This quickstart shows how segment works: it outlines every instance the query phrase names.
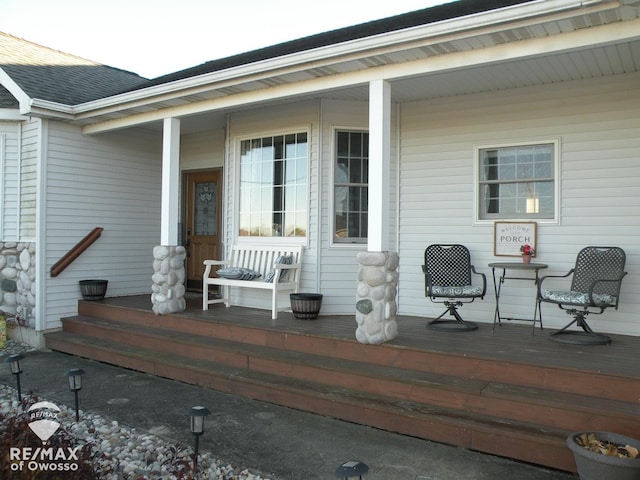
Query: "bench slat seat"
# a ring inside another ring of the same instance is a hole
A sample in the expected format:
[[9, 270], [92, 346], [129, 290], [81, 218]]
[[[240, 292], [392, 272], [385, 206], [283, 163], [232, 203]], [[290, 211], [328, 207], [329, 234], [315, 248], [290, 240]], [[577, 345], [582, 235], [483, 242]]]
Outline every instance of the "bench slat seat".
[[[208, 310], [209, 304], [224, 303], [226, 307], [230, 307], [230, 287], [252, 288], [272, 291], [272, 319], [277, 319], [278, 305], [277, 307], [278, 292], [298, 293], [303, 246], [274, 246], [237, 244], [232, 247], [231, 258], [227, 260], [204, 260], [205, 270], [203, 277], [203, 310]], [[260, 273], [260, 277], [253, 280], [230, 279], [210, 276], [218, 269], [215, 267], [236, 267], [247, 268]], [[217, 285], [222, 287], [221, 298], [209, 299], [209, 285]], [[274, 263], [282, 256], [292, 256], [292, 264]], [[264, 281], [271, 270], [275, 270], [272, 282]]]

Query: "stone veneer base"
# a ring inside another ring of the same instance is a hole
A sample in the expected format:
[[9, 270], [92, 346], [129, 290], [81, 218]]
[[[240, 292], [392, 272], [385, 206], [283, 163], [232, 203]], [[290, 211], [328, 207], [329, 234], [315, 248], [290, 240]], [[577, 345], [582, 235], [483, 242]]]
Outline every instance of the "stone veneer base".
[[151, 299], [153, 312], [157, 314], [168, 314], [186, 310], [185, 289], [185, 269], [184, 265], [186, 258], [186, 249], [182, 246], [156, 246], [153, 250], [153, 265], [154, 273], [152, 278], [153, 282]]
[[394, 339], [397, 335], [397, 324], [396, 320], [397, 306], [396, 298], [397, 294], [399, 255], [394, 252], [361, 252], [356, 256], [359, 265], [356, 301], [356, 320], [357, 324], [356, 335], [357, 341], [364, 344], [379, 344]]

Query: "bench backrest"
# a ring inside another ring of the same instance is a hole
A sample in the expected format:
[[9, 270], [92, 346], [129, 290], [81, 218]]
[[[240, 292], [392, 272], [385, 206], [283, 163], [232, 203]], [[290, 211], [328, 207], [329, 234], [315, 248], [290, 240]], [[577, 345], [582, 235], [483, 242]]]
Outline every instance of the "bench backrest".
[[[276, 260], [279, 256], [287, 256], [291, 255], [293, 258], [292, 264], [300, 263], [301, 261], [303, 246], [275, 246], [253, 245], [233, 245], [230, 259], [233, 266], [249, 268], [261, 273], [263, 279], [273, 267]], [[289, 275], [288, 281], [297, 281], [300, 269]]]

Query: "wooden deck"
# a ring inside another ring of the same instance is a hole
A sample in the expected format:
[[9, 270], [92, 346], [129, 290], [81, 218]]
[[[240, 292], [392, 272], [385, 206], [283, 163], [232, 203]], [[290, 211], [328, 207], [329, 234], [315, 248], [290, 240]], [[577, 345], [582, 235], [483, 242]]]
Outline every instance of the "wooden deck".
[[[502, 326], [497, 326], [494, 334], [492, 324], [480, 323], [477, 331], [462, 333], [453, 333], [431, 330], [424, 327], [431, 318], [399, 315], [397, 319], [398, 325], [398, 337], [384, 345], [494, 359], [499, 361], [591, 370], [618, 375], [640, 376], [640, 369], [638, 365], [640, 350], [640, 337], [608, 334], [614, 339], [611, 345], [601, 346], [575, 346], [552, 341], [547, 337], [553, 330], [536, 328], [533, 335], [531, 325], [513, 322], [503, 322]], [[233, 306], [229, 308], [217, 304], [208, 311], [202, 311], [200, 298], [190, 298], [186, 311], [172, 315], [220, 323], [284, 332], [349, 339], [355, 339], [355, 315], [322, 315], [316, 320], [307, 321], [295, 319], [290, 312], [280, 312], [277, 320], [271, 320], [268, 310], [254, 309]], [[151, 311], [149, 296], [139, 296], [106, 298], [102, 303], [128, 308]]]
[[581, 430], [612, 431], [634, 437], [640, 429], [640, 375], [637, 365], [640, 338], [614, 335], [611, 346], [577, 346], [550, 341], [547, 330], [536, 329], [533, 336], [531, 324], [504, 323], [493, 332], [491, 324], [483, 324], [475, 331], [461, 333], [436, 331], [425, 328], [428, 318], [398, 316], [398, 338], [381, 345], [362, 345], [355, 341], [355, 316], [321, 316], [316, 320], [296, 320], [291, 313], [280, 313], [277, 320], [270, 319], [270, 311], [217, 305], [205, 313], [198, 298], [191, 299], [186, 312], [163, 316], [153, 315], [149, 296], [109, 298], [98, 302], [79, 302], [79, 316], [63, 319], [64, 331], [47, 335], [47, 344], [50, 348], [245, 396], [410, 435], [574, 472], [573, 458], [563, 442], [569, 432]]

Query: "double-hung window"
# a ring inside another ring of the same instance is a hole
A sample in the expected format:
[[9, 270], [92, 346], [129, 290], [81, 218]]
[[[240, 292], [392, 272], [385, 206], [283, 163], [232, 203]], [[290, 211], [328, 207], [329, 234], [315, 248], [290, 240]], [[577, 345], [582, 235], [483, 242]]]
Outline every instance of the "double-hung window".
[[366, 243], [368, 231], [368, 205], [369, 133], [361, 131], [352, 131], [338, 130], [336, 134], [335, 144], [336, 148], [334, 170], [334, 187], [333, 198], [334, 220], [333, 230], [335, 243]]
[[307, 231], [308, 141], [306, 132], [294, 133], [242, 140], [240, 146], [239, 236], [266, 237], [306, 237]]
[[476, 147], [476, 159], [478, 167], [477, 200], [478, 198], [478, 220], [521, 219], [554, 219], [556, 214], [556, 201], [557, 142], [552, 142], [503, 146]]

